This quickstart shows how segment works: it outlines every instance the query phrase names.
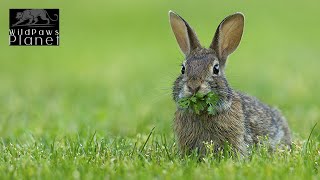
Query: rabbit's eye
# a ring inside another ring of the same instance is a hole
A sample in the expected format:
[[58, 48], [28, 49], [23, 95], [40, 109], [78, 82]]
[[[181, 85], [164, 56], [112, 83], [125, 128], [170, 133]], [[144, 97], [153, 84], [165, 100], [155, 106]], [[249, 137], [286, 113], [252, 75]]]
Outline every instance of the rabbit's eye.
[[213, 74], [218, 74], [219, 72], [219, 64], [215, 64], [217, 65], [214, 65], [213, 70]]
[[181, 74], [184, 74], [185, 72], [185, 67], [186, 66], [182, 65], [181, 72]]

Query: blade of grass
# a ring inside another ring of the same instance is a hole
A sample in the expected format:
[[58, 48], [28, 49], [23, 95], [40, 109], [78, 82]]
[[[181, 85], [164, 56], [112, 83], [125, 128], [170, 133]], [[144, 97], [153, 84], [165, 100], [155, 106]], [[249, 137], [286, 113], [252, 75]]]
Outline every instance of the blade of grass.
[[308, 147], [310, 140], [311, 137], [314, 130], [317, 125], [318, 121], [317, 124], [316, 122], [312, 129], [308, 137], [307, 141], [304, 146], [303, 151], [303, 155], [305, 155], [307, 153]]
[[153, 127], [148, 136], [145, 142], [141, 148], [140, 151], [141, 153], [144, 149], [152, 134], [155, 128], [156, 127]]

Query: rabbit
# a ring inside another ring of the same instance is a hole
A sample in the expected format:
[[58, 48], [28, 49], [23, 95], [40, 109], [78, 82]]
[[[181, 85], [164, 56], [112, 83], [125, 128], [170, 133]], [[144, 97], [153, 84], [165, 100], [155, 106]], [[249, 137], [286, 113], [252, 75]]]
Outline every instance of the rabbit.
[[[179, 149], [181, 153], [189, 153], [195, 150], [202, 154], [206, 153], [205, 142], [213, 142], [215, 152], [222, 149], [227, 141], [230, 144], [233, 150], [243, 156], [248, 155], [249, 147], [261, 143], [261, 137], [267, 137], [267, 142], [273, 150], [279, 146], [290, 147], [292, 142], [290, 130], [285, 118], [281, 114], [279, 110], [262, 103], [256, 98], [232, 89], [227, 80], [225, 74], [226, 61], [229, 55], [235, 51], [240, 42], [243, 33], [244, 25], [244, 15], [241, 13], [237, 13], [227, 16], [219, 25], [209, 48], [202, 47], [195, 32], [185, 20], [173, 11], [169, 11], [169, 18], [172, 29], [179, 46], [185, 57], [180, 74], [175, 81], [173, 87], [173, 99], [177, 105], [173, 126]], [[216, 114], [212, 115], [205, 111], [198, 114], [192, 111], [187, 111], [181, 108], [178, 103], [181, 98], [189, 97], [198, 92], [204, 94], [211, 92], [215, 93], [219, 97], [216, 106]]]

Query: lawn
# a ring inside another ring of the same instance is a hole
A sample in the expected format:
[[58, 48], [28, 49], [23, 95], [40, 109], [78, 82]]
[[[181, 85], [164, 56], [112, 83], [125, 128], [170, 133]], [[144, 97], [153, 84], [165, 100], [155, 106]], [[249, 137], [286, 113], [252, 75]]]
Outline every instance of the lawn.
[[[320, 179], [319, 171], [320, 155], [320, 123], [314, 126], [320, 119], [320, 96], [319, 69], [320, 45], [319, 2], [315, 0], [305, 1], [266, 1], [262, 2], [242, 1], [173, 1], [121, 0], [68, 2], [61, 0], [51, 1], [0, 1], [0, 179], [197, 179]], [[246, 15], [244, 36], [238, 50], [229, 57], [226, 75], [232, 87], [255, 96], [267, 103], [280, 108], [288, 120], [294, 139], [292, 152], [277, 151], [273, 154], [268, 153], [265, 147], [258, 148], [246, 159], [234, 159], [225, 154], [218, 155], [209, 154], [199, 162], [196, 155], [185, 157], [179, 155], [172, 128], [172, 123], [175, 105], [171, 97], [171, 86], [179, 73], [183, 56], [170, 29], [167, 12], [172, 9], [187, 20], [196, 31], [203, 45], [209, 45], [218, 24], [227, 15], [240, 11]], [[8, 12], [9, 8], [60, 8], [60, 47], [8, 47]]]

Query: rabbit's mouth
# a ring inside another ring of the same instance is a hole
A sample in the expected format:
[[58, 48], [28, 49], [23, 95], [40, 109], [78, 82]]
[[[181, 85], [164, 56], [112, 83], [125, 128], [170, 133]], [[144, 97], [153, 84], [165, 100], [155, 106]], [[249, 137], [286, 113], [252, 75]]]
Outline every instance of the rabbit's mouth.
[[191, 88], [186, 85], [184, 85], [180, 92], [178, 96], [178, 99], [184, 98], [188, 98], [197, 94], [199, 94], [206, 95], [211, 92], [216, 93], [209, 87], [211, 86], [207, 86], [209, 85], [204, 83], [200, 85], [196, 90], [192, 90]]
[[198, 115], [205, 113], [206, 114], [215, 115], [217, 112], [216, 106], [219, 99], [218, 95], [212, 92], [205, 94], [198, 93], [194, 94], [190, 97], [187, 97], [179, 99], [177, 103], [179, 109], [194, 113]]

